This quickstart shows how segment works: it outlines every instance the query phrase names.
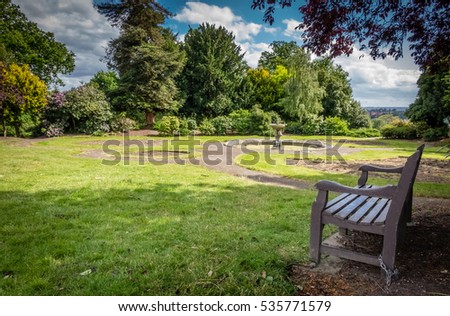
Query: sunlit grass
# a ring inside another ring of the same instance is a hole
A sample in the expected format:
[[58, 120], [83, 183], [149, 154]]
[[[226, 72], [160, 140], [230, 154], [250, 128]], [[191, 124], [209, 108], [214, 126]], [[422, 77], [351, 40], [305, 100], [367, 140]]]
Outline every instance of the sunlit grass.
[[30, 146], [0, 142], [0, 156], [3, 162], [0, 168], [0, 223], [0, 273], [0, 295], [279, 295], [294, 294], [295, 290], [288, 280], [285, 268], [291, 262], [307, 261], [310, 207], [315, 195], [313, 191], [298, 191], [262, 185], [196, 166], [138, 164], [134, 160], [128, 165], [104, 166], [101, 159], [78, 158], [79, 152], [99, 146], [82, 144], [87, 141], [105, 140], [103, 138], [64, 137], [36, 143]]

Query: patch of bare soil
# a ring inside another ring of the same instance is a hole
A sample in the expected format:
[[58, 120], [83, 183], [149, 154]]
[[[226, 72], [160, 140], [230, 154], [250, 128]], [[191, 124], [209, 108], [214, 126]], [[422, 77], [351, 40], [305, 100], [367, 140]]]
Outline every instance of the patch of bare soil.
[[[448, 200], [440, 199], [416, 198], [414, 202], [413, 220], [415, 225], [407, 227], [405, 242], [399, 246], [396, 263], [400, 273], [399, 278], [393, 281], [390, 287], [386, 286], [385, 276], [379, 267], [372, 266], [343, 259], [337, 273], [325, 271], [319, 267], [315, 268], [304, 265], [293, 265], [288, 268], [291, 281], [297, 286], [299, 295], [417, 295], [450, 295], [450, 204]], [[357, 233], [342, 237], [344, 245], [352, 249], [358, 249], [370, 253], [379, 253], [381, 248], [381, 239], [377, 236], [361, 233]]]

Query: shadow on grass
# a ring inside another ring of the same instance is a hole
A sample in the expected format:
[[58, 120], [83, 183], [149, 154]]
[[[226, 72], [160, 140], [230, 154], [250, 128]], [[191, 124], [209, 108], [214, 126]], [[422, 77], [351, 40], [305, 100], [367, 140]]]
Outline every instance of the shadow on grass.
[[148, 184], [145, 188], [92, 190], [88, 188], [38, 191], [34, 193], [13, 190], [0, 192], [0, 203], [4, 206], [0, 218], [2, 225], [0, 231], [0, 271], [4, 277], [0, 280], [0, 295], [279, 295], [294, 294], [295, 290], [287, 278], [285, 268], [289, 263], [306, 260], [309, 240], [309, 210], [315, 194], [309, 191], [297, 191], [260, 185], [209, 184], [198, 182], [188, 187], [162, 183]]

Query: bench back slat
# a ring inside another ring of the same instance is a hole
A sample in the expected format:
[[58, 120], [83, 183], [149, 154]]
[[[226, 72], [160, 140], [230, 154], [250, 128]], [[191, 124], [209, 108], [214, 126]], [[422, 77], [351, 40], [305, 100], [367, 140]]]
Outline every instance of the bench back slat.
[[392, 225], [397, 226], [398, 222], [399, 221], [406, 204], [408, 201], [408, 194], [412, 190], [419, 166], [424, 147], [424, 144], [417, 149], [415, 153], [408, 158], [406, 163], [401, 174], [399, 182], [395, 194], [388, 212], [386, 220]]

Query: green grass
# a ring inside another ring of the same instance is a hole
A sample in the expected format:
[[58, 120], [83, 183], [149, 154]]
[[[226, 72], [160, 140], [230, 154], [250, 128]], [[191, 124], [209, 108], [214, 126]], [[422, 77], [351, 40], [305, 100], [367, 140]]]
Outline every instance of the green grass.
[[[100, 141], [122, 137], [88, 137], [76, 136], [44, 140], [24, 147], [20, 140], [0, 140], [0, 224], [0, 295], [292, 295], [297, 291], [287, 278], [286, 266], [294, 262], [307, 262], [309, 245], [309, 224], [310, 208], [316, 194], [315, 190], [294, 190], [264, 185], [192, 165], [139, 165], [137, 161], [111, 166], [103, 165], [102, 160], [76, 157], [82, 152], [101, 149]], [[312, 183], [322, 179], [330, 179], [354, 186], [357, 176], [316, 171], [312, 169], [278, 165], [265, 165], [261, 162], [252, 168], [305, 180]], [[415, 195], [449, 197], [448, 186], [431, 183], [415, 183]], [[406, 154], [415, 148], [417, 144], [397, 142], [391, 146], [399, 153]], [[368, 149], [362, 156], [368, 159], [376, 159]], [[225, 141], [233, 137], [215, 137], [216, 140]], [[282, 162], [286, 157], [281, 155], [275, 158]], [[434, 154], [433, 149], [427, 150], [427, 154]], [[383, 184], [383, 180], [377, 179], [376, 184]], [[199, 138], [202, 143], [209, 139]]]
[[[256, 151], [250, 147], [251, 153], [244, 154], [237, 157], [237, 163], [249, 169], [262, 171], [308, 182], [312, 184], [325, 179], [338, 182], [347, 185], [352, 186], [356, 185], [360, 174], [358, 173], [356, 167], [354, 173], [347, 173], [317, 170], [312, 167], [290, 165], [286, 163], [286, 159], [302, 159], [301, 149], [296, 149], [301, 152], [299, 157], [291, 153], [280, 154], [271, 152], [269, 157], [274, 161], [269, 161], [267, 154]], [[381, 165], [383, 159], [396, 158], [405, 158], [412, 154], [419, 144], [414, 141], [384, 140], [373, 140], [371, 145], [369, 140], [365, 145], [356, 145], [352, 143], [345, 143], [343, 147], [362, 147], [363, 150], [353, 153], [342, 155], [346, 162], [351, 163], [355, 161], [367, 161], [368, 164], [374, 162]], [[415, 196], [427, 197], [446, 198], [450, 199], [450, 186], [447, 184], [415, 181], [414, 192]], [[422, 158], [439, 159], [444, 159], [443, 153], [439, 152], [440, 146], [439, 145], [432, 147], [426, 147]], [[337, 156], [328, 156], [325, 154], [309, 154], [307, 158], [311, 160], [333, 161], [337, 163]], [[375, 173], [370, 176], [370, 184], [381, 185], [392, 184], [394, 179], [388, 179], [377, 177]], [[376, 148], [378, 147], [385, 147], [390, 150], [364, 150], [364, 148]]]
[[[82, 145], [84, 141], [94, 141], [103, 138], [61, 137], [22, 147], [16, 142], [0, 142], [0, 155], [2, 162], [0, 169], [0, 223], [0, 273], [0, 295], [279, 295], [294, 294], [295, 290], [288, 280], [285, 268], [290, 262], [307, 261], [310, 207], [315, 195], [313, 191], [297, 191], [258, 184], [195, 166], [137, 164], [109, 166], [101, 165], [101, 159], [78, 158], [74, 156], [85, 150], [99, 145]], [[273, 278], [262, 278], [263, 271]]]

